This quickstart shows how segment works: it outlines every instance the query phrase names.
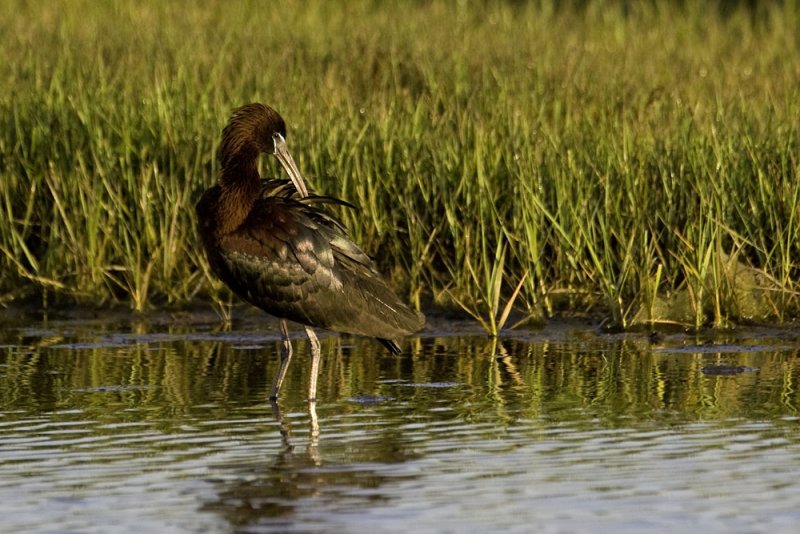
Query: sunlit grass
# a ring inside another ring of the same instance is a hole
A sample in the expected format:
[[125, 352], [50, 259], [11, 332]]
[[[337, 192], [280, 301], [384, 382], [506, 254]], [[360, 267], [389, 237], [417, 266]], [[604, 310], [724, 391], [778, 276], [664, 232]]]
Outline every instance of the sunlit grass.
[[[339, 196], [360, 207], [359, 213], [341, 213], [355, 238], [415, 305], [464, 306], [495, 329], [508, 301], [525, 317], [544, 317], [563, 312], [599, 312], [618, 325], [675, 319], [663, 303], [682, 301], [690, 312], [678, 321], [697, 326], [747, 319], [792, 319], [798, 314], [800, 184], [797, 158], [800, 121], [800, 14], [792, 2], [757, 9], [678, 6], [668, 2], [636, 3], [595, 2], [580, 10], [552, 4], [454, 3], [288, 2], [277, 8], [260, 3], [107, 2], [35, 3], [8, 1], [0, 4], [0, 259], [0, 303], [32, 299], [43, 304], [127, 302], [135, 309], [213, 299], [224, 312], [229, 297], [208, 271], [196, 237], [193, 204], [215, 177], [217, 140], [232, 107], [258, 100], [275, 106], [289, 122], [289, 143], [300, 168], [319, 192]], [[769, 284], [754, 288], [761, 306], [742, 306], [741, 285], [728, 263], [731, 257]], [[265, 174], [278, 172], [274, 162], [264, 161]]]

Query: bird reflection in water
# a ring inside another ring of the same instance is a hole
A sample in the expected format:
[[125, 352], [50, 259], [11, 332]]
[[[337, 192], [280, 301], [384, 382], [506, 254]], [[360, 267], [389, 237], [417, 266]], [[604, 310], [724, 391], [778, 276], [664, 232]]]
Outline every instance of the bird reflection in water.
[[[319, 441], [320, 431], [315, 402], [308, 402], [309, 426], [309, 431], [307, 449], [307, 453], [309, 458], [315, 466], [319, 466], [323, 463], [319, 450]], [[279, 426], [280, 431], [285, 449], [286, 453], [293, 453], [294, 447], [292, 440], [292, 433], [291, 424], [283, 418], [279, 405], [274, 399], [270, 403], [274, 417]]]

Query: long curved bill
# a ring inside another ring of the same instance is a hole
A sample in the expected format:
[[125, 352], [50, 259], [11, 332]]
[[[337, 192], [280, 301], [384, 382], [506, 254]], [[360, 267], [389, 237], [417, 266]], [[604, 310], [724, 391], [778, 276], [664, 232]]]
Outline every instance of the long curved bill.
[[275, 146], [274, 154], [288, 174], [290, 179], [294, 185], [299, 195], [304, 198], [309, 196], [308, 190], [301, 175], [299, 170], [290, 154], [284, 138], [280, 134], [276, 134], [273, 138]]

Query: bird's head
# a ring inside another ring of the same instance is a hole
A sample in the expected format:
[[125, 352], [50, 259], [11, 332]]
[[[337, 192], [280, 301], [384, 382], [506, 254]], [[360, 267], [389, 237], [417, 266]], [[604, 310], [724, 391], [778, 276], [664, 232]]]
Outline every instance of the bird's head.
[[271, 107], [258, 103], [251, 103], [236, 109], [223, 132], [220, 154], [223, 172], [237, 172], [242, 165], [254, 163], [260, 153], [267, 153], [275, 156], [286, 171], [298, 192], [303, 198], [309, 195], [303, 179], [286, 145], [286, 125], [282, 117]]

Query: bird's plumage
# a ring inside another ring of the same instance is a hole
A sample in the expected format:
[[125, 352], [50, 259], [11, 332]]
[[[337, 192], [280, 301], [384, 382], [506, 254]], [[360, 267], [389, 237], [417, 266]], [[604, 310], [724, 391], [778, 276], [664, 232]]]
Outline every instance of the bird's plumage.
[[[422, 328], [425, 322], [422, 315], [406, 306], [392, 291], [376, 271], [370, 258], [348, 238], [344, 228], [326, 206], [349, 204], [335, 198], [316, 196], [301, 198], [289, 180], [266, 180], [261, 182], [260, 195], [238, 229], [219, 235], [209, 234], [206, 248], [213, 271], [241, 298], [273, 315], [307, 325], [348, 333], [387, 339], [408, 335]], [[213, 198], [217, 196], [213, 188], [206, 194]]]

